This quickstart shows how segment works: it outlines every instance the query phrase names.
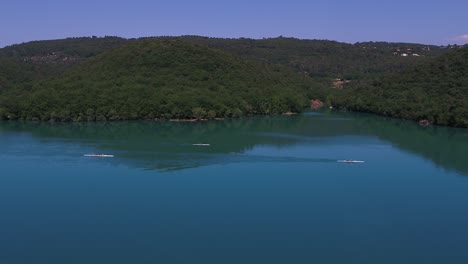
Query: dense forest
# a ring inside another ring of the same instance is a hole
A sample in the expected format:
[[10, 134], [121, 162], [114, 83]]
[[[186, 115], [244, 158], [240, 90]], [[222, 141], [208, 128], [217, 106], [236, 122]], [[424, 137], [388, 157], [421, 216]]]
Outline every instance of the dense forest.
[[30, 42], [10, 46], [0, 49], [0, 119], [49, 120], [59, 121], [192, 118], [205, 119], [260, 114], [274, 114], [286, 112], [300, 112], [308, 103], [309, 99], [319, 99], [336, 108], [369, 112], [395, 117], [417, 120], [425, 119], [434, 124], [467, 127], [467, 82], [464, 73], [467, 67], [466, 48], [455, 46], [444, 47], [406, 43], [368, 42], [350, 44], [324, 40], [305, 40], [283, 37], [263, 39], [229, 39], [194, 36], [175, 37], [152, 37], [137, 39], [127, 39], [116, 37], [89, 37]]
[[307, 106], [307, 97], [319, 96], [319, 86], [310, 79], [305, 79], [285, 67], [264, 65], [256, 62], [243, 60], [221, 51], [191, 44], [178, 40], [156, 39], [144, 39], [133, 41], [95, 57], [83, 63], [58, 77], [29, 82], [5, 90], [1, 99], [0, 118], [9, 119], [70, 121], [95, 120], [149, 119], [161, 118], [165, 119], [182, 118], [210, 119], [220, 117], [238, 117], [243, 115], [266, 114], [276, 114], [288, 112], [299, 112]]
[[458, 48], [418, 67], [413, 67], [397, 74], [388, 74], [379, 79], [351, 82], [341, 91], [328, 96], [334, 105], [341, 108], [346, 108], [350, 110], [376, 113], [388, 116], [407, 119], [418, 120], [428, 123], [451, 126], [468, 127], [468, 48]]
[[89, 38], [73, 38], [45, 41], [34, 41], [10, 46], [0, 49], [0, 89], [6, 87], [50, 77], [61, 74], [73, 67], [97, 55], [110, 50], [127, 42], [128, 40], [116, 37], [108, 37], [102, 38], [93, 37]]
[[367, 42], [352, 44], [326, 40], [304, 40], [284, 37], [260, 39], [248, 39], [244, 38], [234, 39], [213, 38], [194, 36], [184, 36], [179, 38], [188, 42], [220, 49], [244, 58], [272, 64], [280, 64], [294, 69], [313, 78], [324, 78], [355, 79], [364, 78], [386, 72], [397, 71], [422, 62], [446, 52], [447, 49], [436, 46], [404, 43]]

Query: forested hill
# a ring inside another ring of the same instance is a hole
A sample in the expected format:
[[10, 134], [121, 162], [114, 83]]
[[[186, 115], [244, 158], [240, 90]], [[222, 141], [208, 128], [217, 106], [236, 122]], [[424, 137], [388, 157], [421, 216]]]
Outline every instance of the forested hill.
[[313, 78], [327, 78], [354, 79], [371, 78], [377, 75], [391, 71], [395, 72], [428, 60], [446, 52], [449, 48], [430, 45], [403, 43], [373, 42], [367, 42], [352, 44], [326, 40], [306, 40], [284, 37], [260, 39], [254, 39], [242, 38], [238, 39], [212, 38], [196, 36], [184, 36], [179, 38], [188, 42], [224, 50], [232, 54], [266, 63], [286, 65]]
[[368, 42], [350, 44], [324, 40], [305, 40], [283, 37], [263, 39], [232, 39], [195, 36], [155, 37], [137, 39], [127, 39], [116, 37], [90, 37], [30, 42], [11, 46], [0, 49], [0, 118], [44, 120], [110, 120], [144, 118], [207, 118], [300, 111], [309, 99], [317, 98], [341, 108], [370, 112], [396, 117], [418, 120], [426, 119], [431, 123], [454, 126], [466, 126], [466, 79], [463, 74], [466, 70], [466, 58], [462, 55], [467, 49], [454, 46], [443, 47], [406, 43]]
[[269, 66], [235, 57], [224, 52], [192, 44], [178, 40], [156, 39], [142, 39], [129, 42], [93, 58], [54, 78], [33, 82], [28, 82], [6, 89], [0, 99], [0, 117], [9, 119], [78, 121], [83, 120], [102, 120], [172, 118], [198, 118], [233, 117], [252, 114], [272, 114], [301, 111], [307, 104], [307, 97], [313, 97], [318, 88], [310, 79], [302, 77], [287, 68]]
[[468, 47], [455, 49], [423, 65], [406, 70], [399, 74], [390, 74], [378, 80], [372, 81], [359, 81], [348, 84], [345, 89], [336, 93], [332, 100], [336, 106], [352, 110], [376, 113], [399, 118], [418, 120], [426, 120], [431, 123], [451, 126], [468, 127]]
[[[324, 40], [305, 40], [283, 37], [263, 39], [253, 39], [241, 38], [237, 39], [217, 38], [212, 38], [197, 36], [184, 36], [180, 37], [160, 37], [156, 39], [178, 39], [191, 43], [222, 50], [233, 55], [267, 64], [283, 65], [293, 69], [305, 76], [326, 81], [337, 78], [346, 79], [354, 79], [371, 78], [390, 71], [398, 71], [444, 53], [449, 49], [436, 46], [404, 43], [368, 42], [350, 44]], [[135, 40], [116, 37], [84, 37], [54, 40], [36, 41], [10, 46], [0, 49], [0, 88], [51, 77], [58, 75], [98, 55]]]
[[73, 67], [95, 56], [128, 42], [128, 40], [117, 37], [106, 37], [102, 38], [92, 37], [83, 37], [81, 38], [71, 38], [54, 40], [36, 41], [20, 44], [10, 46], [0, 49], [0, 89], [21, 83], [34, 81], [60, 74]]

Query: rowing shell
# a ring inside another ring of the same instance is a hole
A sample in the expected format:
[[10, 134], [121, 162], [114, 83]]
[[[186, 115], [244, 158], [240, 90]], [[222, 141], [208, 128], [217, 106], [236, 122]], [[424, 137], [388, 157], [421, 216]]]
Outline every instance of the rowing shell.
[[358, 160], [337, 160], [337, 162], [346, 163], [363, 163], [366, 161]]
[[89, 157], [114, 157], [114, 155], [106, 154], [84, 154], [84, 156]]

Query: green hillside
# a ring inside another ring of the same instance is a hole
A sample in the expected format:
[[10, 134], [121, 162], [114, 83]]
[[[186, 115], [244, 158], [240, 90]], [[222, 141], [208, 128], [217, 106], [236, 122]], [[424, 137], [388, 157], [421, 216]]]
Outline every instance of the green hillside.
[[232, 39], [191, 36], [126, 39], [115, 37], [90, 37], [28, 42], [0, 49], [0, 119], [52, 120], [103, 120], [171, 118], [207, 118], [261, 114], [273, 114], [291, 111], [297, 112], [307, 105], [307, 100], [317, 98], [340, 108], [416, 120], [426, 119], [435, 124], [466, 127], [466, 55], [466, 49], [455, 46], [442, 47], [407, 43], [367, 42], [351, 44], [325, 40], [305, 40], [283, 37], [263, 39]]
[[116, 37], [106, 37], [102, 38], [92, 37], [85, 37], [81, 38], [71, 38], [55, 40], [35, 41], [10, 46], [0, 49], [0, 89], [26, 82], [35, 81], [53, 76], [62, 73], [86, 60], [127, 42], [128, 40]]
[[332, 101], [336, 106], [356, 111], [371, 112], [393, 117], [417, 120], [427, 120], [432, 123], [442, 125], [468, 127], [468, 47], [455, 49], [423, 65], [409, 69], [399, 74], [389, 74], [382, 78], [371, 81], [352, 82], [346, 86], [344, 91], [335, 94]]
[[171, 118], [201, 118], [232, 117], [255, 114], [276, 114], [290, 111], [295, 112], [301, 111], [307, 104], [306, 98], [319, 94], [318, 85], [285, 68], [268, 66], [238, 58], [221, 51], [199, 46], [176, 40], [151, 39], [133, 41], [90, 59], [67, 72], [52, 79], [23, 83], [7, 89], [1, 94], [0, 116], [4, 119], [8, 119], [77, 121], [82, 120], [103, 120]]
[[[314, 79], [329, 82], [334, 78], [351, 79], [359, 79], [370, 78], [380, 74], [392, 71], [397, 71], [422, 62], [446, 52], [448, 49], [430, 45], [403, 43], [369, 42], [350, 44], [324, 40], [305, 40], [283, 37], [263, 39], [253, 39], [241, 38], [237, 39], [217, 38], [212, 38], [197, 36], [183, 36], [181, 37], [160, 37], [156, 39], [178, 39], [191, 43], [221, 50], [236, 56], [262, 63], [286, 66]], [[35, 41], [14, 45], [0, 49], [0, 87], [7, 87], [22, 82], [35, 81], [62, 73], [95, 56], [132, 41], [117, 37], [106, 37], [102, 38], [90, 37], [40, 41]], [[403, 54], [409, 55], [403, 58]]]
[[437, 46], [420, 44], [377, 42], [367, 42], [352, 44], [326, 40], [306, 40], [284, 37], [260, 39], [252, 39], [242, 38], [238, 39], [212, 38], [196, 36], [184, 36], [179, 38], [188, 42], [219, 49], [246, 58], [266, 63], [283, 65], [294, 69], [313, 78], [322, 78], [333, 79], [337, 78], [350, 79], [357, 79], [368, 78], [391, 71], [395, 72], [417, 64], [444, 53], [448, 50]]

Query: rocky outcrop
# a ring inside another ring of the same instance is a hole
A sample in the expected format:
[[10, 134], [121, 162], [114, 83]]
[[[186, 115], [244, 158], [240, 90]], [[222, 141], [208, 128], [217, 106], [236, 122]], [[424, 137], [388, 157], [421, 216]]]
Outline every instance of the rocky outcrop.
[[421, 119], [423, 120], [419, 120], [419, 124], [423, 126], [427, 126], [431, 124], [431, 122], [430, 121], [426, 119]]
[[350, 80], [340, 79], [338, 78], [334, 80], [332, 84], [332, 87], [338, 89], [343, 89], [345, 84], [350, 83], [348, 82], [352, 82]]
[[311, 109], [318, 109], [323, 107], [324, 105], [324, 103], [320, 100], [316, 99], [312, 99], [314, 100], [311, 100]]
[[23, 58], [23, 62], [29, 62], [37, 64], [65, 64], [63, 65], [73, 64], [85, 60], [82, 58], [80, 58], [76, 56], [69, 56], [62, 52], [51, 52], [45, 55], [37, 55], [29, 57], [25, 57]]

